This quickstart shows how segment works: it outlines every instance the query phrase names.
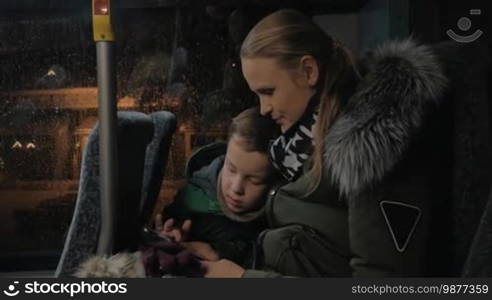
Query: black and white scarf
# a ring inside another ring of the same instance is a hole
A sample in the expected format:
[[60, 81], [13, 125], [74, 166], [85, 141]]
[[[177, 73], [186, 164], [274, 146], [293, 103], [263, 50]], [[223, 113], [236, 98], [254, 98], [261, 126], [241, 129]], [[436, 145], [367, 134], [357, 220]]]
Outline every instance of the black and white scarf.
[[270, 158], [274, 167], [278, 170], [283, 177], [290, 182], [294, 181], [302, 175], [304, 163], [312, 154], [314, 144], [313, 133], [314, 125], [317, 121], [319, 108], [319, 95], [314, 95], [310, 100], [308, 105], [304, 113], [298, 121], [293, 125], [283, 134], [274, 141], [270, 147]]

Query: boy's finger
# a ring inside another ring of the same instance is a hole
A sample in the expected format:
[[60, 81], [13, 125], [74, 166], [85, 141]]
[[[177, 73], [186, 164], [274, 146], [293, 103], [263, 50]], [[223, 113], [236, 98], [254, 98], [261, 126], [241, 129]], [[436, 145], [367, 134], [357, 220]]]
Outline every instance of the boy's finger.
[[187, 234], [191, 229], [192, 221], [190, 219], [186, 219], [188, 220], [185, 220], [182, 226], [182, 230], [184, 234]]
[[182, 235], [181, 230], [177, 229], [174, 229], [173, 232], [174, 240], [177, 242], [181, 242], [182, 240]]
[[174, 224], [174, 220], [175, 219], [171, 218], [167, 220], [166, 220], [163, 227], [164, 231], [171, 231], [173, 228]]
[[157, 230], [161, 230], [161, 229], [163, 225], [162, 218], [162, 214], [157, 214], [155, 220], [155, 227]]
[[174, 237], [170, 232], [162, 231], [160, 233], [159, 231], [159, 236], [163, 238], [174, 239]]

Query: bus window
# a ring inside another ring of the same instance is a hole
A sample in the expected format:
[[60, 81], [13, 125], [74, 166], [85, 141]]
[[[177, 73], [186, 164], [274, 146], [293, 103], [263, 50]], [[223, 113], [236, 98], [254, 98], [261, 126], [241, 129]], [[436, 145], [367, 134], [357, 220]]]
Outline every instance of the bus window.
[[[227, 138], [227, 129], [232, 117], [241, 111], [258, 103], [257, 95], [250, 91], [241, 71], [241, 62], [238, 54], [242, 41], [253, 26], [266, 15], [280, 8], [294, 8], [312, 17], [321, 28], [340, 41], [358, 57], [383, 41], [411, 37], [430, 44], [446, 41], [464, 43], [470, 39], [485, 40], [490, 34], [485, 28], [485, 10], [480, 10], [479, 1], [452, 3], [448, 1], [394, 1], [378, 0], [324, 1], [313, 0], [297, 1], [250, 1], [208, 0], [192, 6], [190, 1], [152, 1], [126, 0], [115, 1], [113, 25], [115, 40], [116, 97], [118, 110], [139, 111], [147, 114], [164, 110], [174, 113], [178, 121], [156, 207], [156, 211], [170, 201], [184, 181], [186, 161], [197, 147]], [[97, 60], [92, 28], [91, 1], [83, 0], [1, 0], [0, 5], [0, 165], [0, 229], [0, 274], [16, 272], [40, 272], [45, 275], [54, 274], [71, 220], [77, 198], [83, 153], [92, 130], [98, 120]], [[475, 145], [471, 141], [460, 146], [461, 151], [473, 161], [459, 181], [471, 180], [469, 186], [461, 185], [463, 193], [476, 189], [470, 175], [479, 176], [486, 147], [478, 148], [479, 155], [466, 147]], [[478, 119], [472, 112], [466, 116], [462, 118], [481, 120], [482, 128], [488, 127], [488, 115]], [[472, 234], [463, 241], [460, 262], [465, 260], [464, 252], [471, 244]], [[468, 232], [476, 228], [478, 222], [462, 222]], [[473, 206], [473, 214], [479, 215], [483, 207], [481, 202]], [[488, 105], [476, 113], [491, 112]]]

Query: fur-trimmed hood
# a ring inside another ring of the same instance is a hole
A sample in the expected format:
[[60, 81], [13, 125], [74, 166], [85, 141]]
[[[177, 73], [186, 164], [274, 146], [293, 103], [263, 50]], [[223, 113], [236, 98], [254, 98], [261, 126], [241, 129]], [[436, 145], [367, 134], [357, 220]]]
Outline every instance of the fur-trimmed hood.
[[348, 101], [341, 114], [329, 131], [325, 139], [324, 172], [340, 190], [341, 194], [350, 195], [381, 180], [395, 165], [408, 147], [412, 137], [422, 126], [426, 113], [438, 104], [446, 87], [447, 80], [437, 58], [429, 47], [417, 44], [411, 40], [389, 42], [376, 49], [366, 60], [367, 73], [362, 79], [355, 92]]

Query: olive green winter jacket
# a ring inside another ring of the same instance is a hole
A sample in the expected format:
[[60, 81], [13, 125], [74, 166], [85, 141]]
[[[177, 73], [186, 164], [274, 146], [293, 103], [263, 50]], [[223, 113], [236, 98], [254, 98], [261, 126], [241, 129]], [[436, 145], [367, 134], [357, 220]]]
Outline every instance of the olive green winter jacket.
[[365, 74], [342, 106], [341, 113], [324, 137], [323, 170], [320, 183], [314, 191], [307, 189], [314, 179], [308, 174], [271, 192], [265, 208], [269, 228], [260, 234], [258, 241], [264, 255], [264, 270], [246, 270], [243, 277], [275, 277], [279, 276], [330, 277], [358, 276], [371, 277], [445, 276], [446, 266], [451, 264], [451, 225], [447, 218], [451, 202], [448, 170], [451, 147], [446, 132], [451, 127], [446, 125], [446, 102], [442, 99], [447, 83], [438, 55], [430, 47], [416, 45], [412, 40], [391, 42], [374, 51], [365, 63]]

